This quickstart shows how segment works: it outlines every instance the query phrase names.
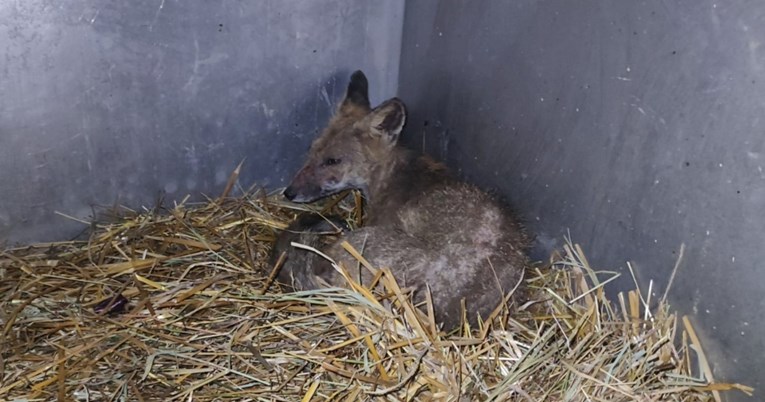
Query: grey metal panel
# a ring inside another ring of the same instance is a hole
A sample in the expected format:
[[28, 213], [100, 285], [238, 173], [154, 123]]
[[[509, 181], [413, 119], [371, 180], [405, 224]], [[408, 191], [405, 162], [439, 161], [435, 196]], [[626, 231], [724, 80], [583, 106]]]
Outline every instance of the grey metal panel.
[[89, 0], [25, 0], [0, 3], [0, 231], [0, 242], [52, 240], [76, 234], [84, 226], [54, 214], [55, 210], [80, 218], [91, 215], [91, 205], [121, 203], [133, 207], [152, 206], [161, 191], [170, 200], [197, 193], [218, 194], [236, 165], [246, 157], [241, 183], [278, 186], [293, 173], [316, 131], [324, 124], [351, 71], [362, 67], [374, 83], [370, 94], [377, 101], [395, 94], [403, 17], [403, 0], [381, 3], [346, 0], [302, 1], [200, 1], [156, 0], [107, 1]]
[[618, 288], [633, 288], [625, 263], [632, 260], [644, 291], [653, 278], [655, 295], [661, 296], [682, 242], [688, 246], [670, 296], [674, 305], [690, 317], [702, 333], [719, 379], [729, 378], [762, 389], [765, 354], [765, 247], [765, 148], [765, 3], [748, 1], [635, 1], [492, 1], [406, 2], [399, 92], [411, 110], [406, 140], [460, 169], [467, 178], [506, 196], [523, 214], [538, 237], [538, 257], [560, 242], [567, 231], [587, 250], [590, 260], [602, 269], [618, 268], [624, 275]]

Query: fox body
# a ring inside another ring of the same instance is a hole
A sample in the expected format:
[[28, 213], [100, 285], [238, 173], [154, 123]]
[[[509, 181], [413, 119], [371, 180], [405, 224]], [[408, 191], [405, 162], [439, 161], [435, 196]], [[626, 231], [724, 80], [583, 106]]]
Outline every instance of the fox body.
[[[324, 259], [307, 251], [289, 248], [290, 240], [314, 245], [349, 269], [358, 263], [340, 245], [340, 241], [319, 242], [317, 232], [335, 231], [364, 255], [375, 267], [389, 267], [401, 286], [415, 289], [415, 301], [422, 300], [429, 286], [437, 319], [449, 327], [459, 324], [461, 316], [461, 300], [464, 299], [470, 321], [475, 322], [475, 312], [486, 317], [519, 282], [527, 263], [526, 252], [530, 242], [522, 227], [512, 214], [492, 197], [475, 187], [452, 177], [443, 166], [424, 156], [419, 156], [396, 143], [406, 120], [405, 105], [395, 97], [372, 109], [368, 99], [368, 85], [364, 74], [357, 70], [351, 77], [346, 96], [328, 126], [312, 145], [305, 164], [284, 191], [285, 197], [296, 202], [310, 202], [346, 189], [360, 189], [364, 197], [368, 214], [367, 226], [353, 231], [315, 217], [301, 218], [281, 234], [273, 253], [274, 258], [286, 250], [287, 258], [280, 272], [280, 279], [302, 289], [318, 288], [322, 282], [337, 286], [344, 285], [344, 279]], [[368, 271], [360, 270], [362, 281], [371, 280]]]

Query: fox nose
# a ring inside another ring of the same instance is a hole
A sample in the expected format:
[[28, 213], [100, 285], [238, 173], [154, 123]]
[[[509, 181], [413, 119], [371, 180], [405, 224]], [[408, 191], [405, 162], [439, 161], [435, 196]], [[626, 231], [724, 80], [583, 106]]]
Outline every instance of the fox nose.
[[293, 201], [296, 196], [296, 191], [291, 187], [293, 186], [288, 186], [283, 192], [283, 194], [288, 200]]

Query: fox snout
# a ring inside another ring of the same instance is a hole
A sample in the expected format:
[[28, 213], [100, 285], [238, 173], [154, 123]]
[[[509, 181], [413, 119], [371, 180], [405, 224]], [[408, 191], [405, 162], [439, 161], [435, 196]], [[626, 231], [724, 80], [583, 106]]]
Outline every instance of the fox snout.
[[294, 186], [290, 186], [284, 189], [283, 194], [288, 200], [299, 203], [306, 203], [311, 202], [320, 198], [320, 190], [318, 186], [308, 186], [308, 192], [303, 188], [299, 188]]
[[283, 192], [284, 196], [291, 201], [299, 203], [309, 203], [333, 194], [350, 187], [346, 181], [341, 178], [338, 172], [326, 171], [327, 169], [310, 162], [298, 172], [289, 185]]
[[283, 194], [288, 200], [296, 202], [308, 202], [306, 201], [302, 201], [300, 200], [304, 197], [300, 194], [299, 194], [298, 190], [292, 186], [288, 186], [283, 192]]
[[299, 171], [290, 184], [283, 192], [283, 195], [289, 200], [294, 202], [303, 203], [311, 202], [320, 198], [324, 195], [321, 187], [317, 183], [311, 171], [306, 168], [304, 168]]

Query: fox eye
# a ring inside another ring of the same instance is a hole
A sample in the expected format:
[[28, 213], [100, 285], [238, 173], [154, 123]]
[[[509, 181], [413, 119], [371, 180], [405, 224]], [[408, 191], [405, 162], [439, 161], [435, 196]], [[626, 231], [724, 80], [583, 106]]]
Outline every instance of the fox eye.
[[323, 165], [326, 166], [330, 166], [339, 164], [341, 161], [341, 159], [333, 158], [328, 158], [324, 160]]

